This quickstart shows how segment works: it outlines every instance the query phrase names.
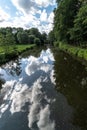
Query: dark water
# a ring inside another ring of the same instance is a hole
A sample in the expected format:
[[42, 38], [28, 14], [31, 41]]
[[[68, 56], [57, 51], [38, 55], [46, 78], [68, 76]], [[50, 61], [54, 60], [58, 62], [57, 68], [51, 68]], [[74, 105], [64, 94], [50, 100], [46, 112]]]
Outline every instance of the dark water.
[[41, 51], [40, 55], [36, 57], [34, 56], [29, 56], [24, 58], [20, 58], [18, 59], [14, 62], [12, 61], [0, 67], [0, 88], [1, 86], [0, 95], [0, 130], [87, 130], [87, 68], [76, 60], [66, 54], [62, 52], [55, 52], [54, 50], [54, 54], [50, 49], [45, 50]]

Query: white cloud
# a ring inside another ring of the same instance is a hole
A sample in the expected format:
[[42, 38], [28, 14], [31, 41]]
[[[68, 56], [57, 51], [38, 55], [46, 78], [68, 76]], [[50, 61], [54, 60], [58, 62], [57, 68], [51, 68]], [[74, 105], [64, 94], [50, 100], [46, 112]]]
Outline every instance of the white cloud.
[[47, 34], [52, 30], [53, 26], [53, 24], [49, 23], [45, 25], [40, 25], [42, 26], [38, 27], [41, 33], [42, 32], [46, 32]]
[[[42, 7], [40, 8], [45, 7], [46, 7], [50, 5], [55, 5], [55, 0], [14, 0], [16, 1], [12, 0], [13, 3], [19, 11], [23, 12], [24, 16], [21, 21], [23, 22], [24, 20], [24, 27], [25, 25], [27, 29], [28, 26], [28, 28], [31, 27], [38, 27], [41, 32], [44, 31], [42, 32], [46, 31], [47, 33], [52, 29], [53, 25], [52, 26], [53, 21], [54, 15], [55, 14], [51, 13], [50, 12], [49, 17], [46, 11], [46, 9], [45, 9], [41, 12], [42, 11], [37, 8], [40, 6]], [[38, 18], [34, 15], [37, 13], [40, 14], [40, 18]], [[46, 22], [47, 24], [47, 26], [43, 25], [42, 22]]]
[[[0, 8], [0, 27], [5, 27], [9, 26], [14, 27], [21, 27], [25, 29], [28, 29], [34, 27], [38, 28], [40, 32], [45, 32], [49, 33], [50, 29], [51, 31], [53, 27], [53, 24], [52, 26], [54, 16], [52, 12], [49, 14], [46, 7], [48, 7], [50, 5], [55, 5], [55, 0], [51, 1], [53, 0], [11, 0], [11, 1], [16, 8], [17, 9], [15, 13], [16, 15], [15, 17], [14, 15], [10, 17], [10, 15], [5, 12], [5, 11]], [[43, 9], [42, 11], [40, 10]], [[38, 18], [37, 16], [38, 13]], [[45, 10], [44, 8], [45, 6]], [[11, 11], [11, 8], [10, 9]]]
[[55, 4], [55, 0], [34, 0], [36, 3], [37, 4], [39, 5], [37, 6], [46, 7], [50, 5], [54, 5]]
[[0, 22], [6, 21], [9, 20], [10, 16], [8, 13], [6, 13], [0, 6]]
[[55, 0], [11, 0], [12, 2], [17, 8], [18, 9], [22, 11], [25, 11], [27, 13], [31, 10], [32, 6], [33, 8], [40, 7], [42, 8], [43, 7], [48, 7], [50, 5], [55, 5], [56, 1], [55, 3]]
[[54, 13], [52, 11], [49, 15], [48, 20], [49, 23], [53, 23], [54, 15]]
[[34, 5], [34, 3], [30, 0], [11, 0], [14, 5], [17, 9], [21, 11], [25, 14], [25, 13], [28, 14], [32, 9], [33, 11]]
[[40, 17], [40, 21], [42, 21], [46, 22], [47, 20], [47, 13], [45, 9], [44, 9], [41, 14]]

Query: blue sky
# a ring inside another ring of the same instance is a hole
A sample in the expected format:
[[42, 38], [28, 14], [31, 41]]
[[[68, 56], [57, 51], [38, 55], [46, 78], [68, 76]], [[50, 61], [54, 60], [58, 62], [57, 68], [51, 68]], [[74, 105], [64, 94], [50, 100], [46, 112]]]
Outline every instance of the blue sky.
[[9, 26], [14, 27], [22, 27], [26, 29], [33, 27], [35, 27], [39, 29], [41, 33], [42, 32], [44, 31], [48, 33], [52, 28], [53, 26], [53, 20], [54, 16], [53, 11], [56, 6], [56, 4], [55, 0], [0, 0], [0, 27], [5, 27]]

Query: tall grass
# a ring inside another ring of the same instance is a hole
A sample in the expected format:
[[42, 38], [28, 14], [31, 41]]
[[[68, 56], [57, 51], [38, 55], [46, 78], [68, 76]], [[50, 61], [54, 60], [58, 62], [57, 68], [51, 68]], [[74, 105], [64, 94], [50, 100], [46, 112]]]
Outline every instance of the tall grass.
[[63, 43], [59, 42], [61, 43], [56, 43], [56, 46], [60, 47], [58, 48], [68, 53], [76, 56], [83, 59], [87, 60], [87, 49], [85, 49], [78, 47], [73, 46], [68, 44]]

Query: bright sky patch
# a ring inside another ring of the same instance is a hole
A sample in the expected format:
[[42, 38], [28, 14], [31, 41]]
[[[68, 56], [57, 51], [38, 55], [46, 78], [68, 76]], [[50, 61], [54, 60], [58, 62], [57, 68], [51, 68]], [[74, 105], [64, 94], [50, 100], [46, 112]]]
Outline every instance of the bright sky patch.
[[53, 20], [54, 16], [53, 11], [56, 6], [56, 4], [55, 0], [4, 0], [0, 1], [0, 27], [9, 27], [7, 26], [16, 27], [24, 27], [22, 28], [26, 29], [34, 27], [38, 28], [41, 31], [39, 32], [44, 32], [44, 31], [48, 33], [52, 28], [53, 26]]

